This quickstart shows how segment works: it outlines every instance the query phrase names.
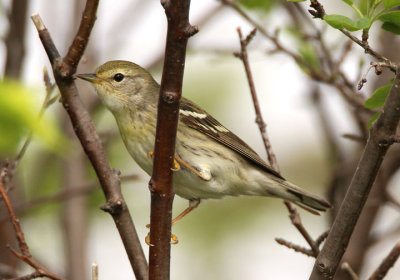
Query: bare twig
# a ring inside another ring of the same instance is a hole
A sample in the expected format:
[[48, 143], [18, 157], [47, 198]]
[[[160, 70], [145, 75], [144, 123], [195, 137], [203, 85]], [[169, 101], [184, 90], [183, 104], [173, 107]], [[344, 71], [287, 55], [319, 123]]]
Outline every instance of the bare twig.
[[165, 58], [159, 98], [154, 161], [152, 177], [149, 183], [149, 188], [151, 192], [151, 212], [149, 262], [149, 275], [150, 279], [169, 279], [170, 273], [170, 246], [172, 206], [174, 195], [172, 184], [172, 168], [175, 151], [175, 144], [179, 112], [179, 107], [181, 95], [187, 40], [198, 31], [197, 27], [191, 26], [188, 19], [189, 15], [190, 1], [186, 0], [164, 0], [160, 2], [164, 7], [168, 23], [167, 39], [165, 53]]
[[310, 246], [314, 257], [317, 257], [319, 253], [319, 249], [317, 244], [310, 235], [303, 225], [299, 214], [294, 206], [290, 203], [285, 201], [285, 204], [290, 214], [290, 219], [292, 223], [297, 229], [306, 241]]
[[[252, 75], [248, 58], [247, 47], [250, 42], [255, 35], [257, 29], [253, 29], [244, 39], [240, 28], [237, 29], [241, 46], [241, 51], [238, 53], [234, 53], [235, 56], [241, 59], [244, 65], [255, 110], [256, 114], [256, 123], [258, 124], [262, 137], [269, 161], [273, 169], [279, 173], [279, 167], [274, 153], [273, 152], [266, 130], [266, 125], [263, 119]], [[284, 201], [289, 211], [292, 223], [298, 230], [309, 244], [312, 250], [309, 250], [302, 247], [286, 241], [282, 239], [276, 239], [278, 243], [279, 243], [304, 254], [309, 255], [316, 257], [318, 255], [319, 251], [318, 247], [325, 238], [321, 238], [317, 244], [308, 233], [302, 224], [300, 217], [295, 207], [290, 202]]]
[[296, 252], [298, 252], [310, 257], [315, 257], [313, 251], [309, 249], [298, 245], [291, 242], [285, 240], [281, 238], [275, 238], [275, 241], [279, 244], [284, 246], [295, 251]]
[[221, 3], [226, 6], [231, 8], [258, 30], [258, 32], [272, 43], [277, 51], [281, 52], [289, 56], [298, 64], [305, 69], [310, 78], [318, 82], [322, 82], [335, 87], [346, 101], [348, 101], [356, 110], [351, 111], [355, 117], [363, 134], [365, 131], [365, 125], [362, 120], [361, 113], [366, 111], [364, 104], [364, 97], [353, 90], [353, 85], [342, 71], [336, 67], [332, 69], [324, 69], [323, 65], [332, 65], [328, 62], [333, 60], [330, 53], [324, 45], [325, 44], [322, 39], [322, 32], [318, 31], [316, 38], [317, 38], [323, 53], [319, 58], [320, 69], [299, 55], [283, 45], [278, 38], [276, 33], [274, 34], [269, 33], [263, 26], [251, 18], [235, 1], [229, 0], [220, 0]]
[[20, 259], [35, 269], [35, 273], [23, 277], [22, 279], [31, 279], [39, 277], [47, 277], [51, 279], [58, 280], [63, 280], [62, 278], [50, 272], [39, 263], [33, 258], [30, 252], [18, 219], [14, 211], [7, 193], [4, 186], [3, 181], [5, 173], [3, 169], [0, 172], [0, 194], [9, 214], [10, 219], [14, 229], [15, 235], [17, 239], [19, 248], [21, 253], [15, 250], [10, 248], [13, 254]]
[[383, 111], [379, 118], [372, 126], [368, 140], [354, 176], [325, 243], [317, 259], [312, 273], [310, 277], [311, 280], [322, 279], [329, 279], [333, 277], [346, 248], [359, 216], [367, 198], [372, 185], [386, 153], [391, 144], [390, 140], [396, 134], [396, 130], [400, 117], [400, 112], [398, 109], [400, 105], [400, 71], [397, 71], [396, 77], [390, 91], [384, 106]]
[[241, 47], [241, 51], [238, 53], [234, 53], [235, 56], [241, 59], [244, 65], [245, 70], [251, 94], [256, 115], [256, 122], [259, 128], [262, 138], [267, 154], [269, 162], [272, 168], [279, 173], [279, 166], [275, 155], [272, 149], [267, 132], [266, 127], [267, 126], [263, 118], [258, 99], [248, 58], [247, 47], [250, 42], [255, 35], [257, 29], [253, 29], [244, 39], [240, 27], [238, 27], [237, 30], [239, 37]]
[[76, 133], [86, 154], [91, 162], [96, 172], [107, 201], [106, 205], [102, 209], [111, 214], [118, 229], [137, 279], [148, 279], [148, 266], [138, 237], [131, 217], [121, 191], [119, 178], [119, 174], [111, 169], [106, 158], [104, 150], [89, 114], [82, 103], [80, 98], [72, 76], [75, 72], [79, 61], [83, 54], [92, 28], [95, 23], [98, 0], [88, 0], [84, 10], [78, 32], [69, 49], [67, 57], [62, 58], [53, 42], [49, 32], [44, 25], [39, 15], [33, 15], [32, 18], [53, 68], [53, 72], [62, 97], [63, 104], [68, 113]]
[[384, 279], [384, 278], [388, 272], [393, 266], [399, 257], [400, 255], [400, 242], [397, 242], [391, 251], [385, 259], [384, 259], [380, 265], [376, 270], [371, 276], [368, 280], [380, 280]]
[[357, 88], [358, 88], [359, 91], [367, 81], [367, 78], [366, 78], [371, 68], [375, 68], [375, 71], [376, 75], [381, 75], [384, 67], [391, 69], [391, 65], [385, 63], [381, 63], [371, 62], [369, 66], [365, 72], [362, 76]]

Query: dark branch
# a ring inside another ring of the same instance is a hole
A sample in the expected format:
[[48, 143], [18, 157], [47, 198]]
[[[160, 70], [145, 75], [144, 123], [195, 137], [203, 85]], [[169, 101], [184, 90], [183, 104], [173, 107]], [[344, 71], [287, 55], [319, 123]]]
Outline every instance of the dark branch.
[[397, 260], [400, 254], [400, 242], [397, 242], [391, 251], [388, 255], [382, 262], [380, 265], [372, 275], [369, 279], [370, 280], [380, 280], [384, 279], [384, 278], [388, 272], [393, 266]]
[[120, 186], [119, 175], [111, 169], [108, 162], [102, 145], [89, 114], [85, 108], [80, 98], [72, 75], [75, 73], [76, 68], [84, 50], [96, 17], [96, 11], [98, 4], [98, 0], [88, 0], [83, 14], [81, 23], [76, 37], [70, 47], [66, 57], [61, 58], [57, 49], [52, 40], [51, 36], [38, 15], [33, 15], [32, 18], [39, 33], [40, 38], [52, 65], [55, 78], [62, 97], [63, 104], [70, 118], [76, 134], [97, 175], [106, 198], [108, 209], [112, 209], [111, 213], [120, 234], [133, 269], [137, 279], [148, 279], [148, 266], [142, 249], [131, 217], [124, 199], [122, 195]]
[[172, 168], [175, 152], [175, 144], [179, 112], [179, 104], [181, 96], [187, 41], [189, 36], [193, 35], [198, 29], [191, 26], [188, 19], [189, 17], [190, 0], [171, 0], [169, 1], [161, 1], [166, 13], [168, 24], [167, 38], [164, 65], [159, 98], [155, 150], [153, 173], [149, 185], [151, 193], [151, 213], [150, 236], [149, 264], [150, 268], [149, 273], [150, 279], [169, 279], [170, 271], [170, 246], [172, 206], [174, 195], [172, 184]]
[[313, 271], [310, 277], [311, 280], [322, 279], [330, 279], [334, 276], [340, 261], [343, 255], [362, 209], [368, 197], [368, 195], [386, 153], [392, 143], [391, 139], [396, 135], [396, 129], [400, 119], [400, 71], [397, 69], [397, 74], [382, 111], [382, 113], [376, 122], [372, 126], [368, 140], [354, 176], [328, 236], [324, 246], [316, 261]]

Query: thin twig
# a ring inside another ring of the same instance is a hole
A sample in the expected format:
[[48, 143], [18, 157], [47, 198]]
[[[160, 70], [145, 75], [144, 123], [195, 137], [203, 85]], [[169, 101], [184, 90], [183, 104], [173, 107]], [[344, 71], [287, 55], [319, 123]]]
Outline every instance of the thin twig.
[[[222, 4], [232, 9], [236, 12], [258, 30], [258, 32], [272, 43], [277, 51], [282, 52], [290, 57], [303, 68], [306, 69], [307, 74], [315, 81], [325, 83], [335, 87], [346, 101], [348, 101], [356, 110], [351, 111], [356, 119], [361, 131], [364, 133], [364, 129], [365, 125], [362, 121], [361, 112], [366, 111], [364, 104], [365, 101], [363, 96], [357, 93], [353, 89], [353, 85], [343, 73], [337, 69], [331, 69], [327, 71], [322, 67], [318, 69], [308, 61], [304, 59], [298, 54], [283, 45], [279, 40], [276, 33], [273, 35], [268, 32], [263, 26], [251, 18], [235, 1], [229, 0], [219, 0]], [[324, 65], [323, 61], [326, 56], [332, 56], [329, 52], [323, 54], [323, 57], [319, 56], [319, 62], [321, 66]], [[323, 44], [325, 42], [320, 42], [321, 48], [324, 49]], [[319, 42], [322, 41], [322, 36], [319, 36]], [[327, 51], [326, 46], [324, 51]], [[327, 59], [332, 61], [332, 58]]]
[[[362, 40], [359, 39], [353, 35], [348, 31], [344, 29], [339, 29], [340, 31], [354, 42], [360, 46], [364, 49], [365, 53], [369, 54], [374, 57], [380, 61], [385, 62], [383, 63], [388, 64], [391, 71], [396, 72], [397, 66], [396, 64], [392, 62], [387, 58], [369, 46], [367, 39], [364, 34]], [[322, 4], [317, 0], [311, 0], [311, 2], [310, 7], [313, 8], [309, 10], [310, 14], [312, 14], [315, 18], [319, 18], [322, 19], [325, 15], [325, 11]]]
[[44, 276], [56, 280], [62, 280], [64, 279], [50, 272], [46, 269], [38, 262], [33, 258], [29, 250], [29, 248], [25, 240], [24, 234], [22, 230], [18, 219], [13, 208], [7, 193], [4, 186], [3, 181], [5, 173], [2, 169], [0, 172], [0, 194], [9, 214], [10, 219], [14, 229], [15, 235], [17, 239], [19, 248], [21, 252], [21, 254], [15, 250], [10, 248], [11, 252], [17, 257], [35, 269], [35, 273], [30, 274], [17, 279], [31, 279]]
[[256, 115], [256, 122], [259, 128], [262, 138], [267, 154], [269, 162], [272, 168], [280, 174], [279, 166], [275, 154], [272, 149], [271, 143], [270, 143], [266, 128], [266, 124], [262, 116], [262, 114], [252, 74], [248, 58], [247, 47], [250, 42], [255, 35], [257, 29], [253, 29], [244, 39], [240, 28], [239, 26], [237, 29], [241, 47], [241, 51], [238, 53], [233, 53], [236, 57], [240, 58], [243, 63], [248, 81], [251, 94]]
[[9, 214], [9, 216], [15, 232], [19, 247], [22, 253], [27, 256], [31, 256], [30, 255], [29, 249], [25, 240], [23, 232], [22, 232], [20, 224], [13, 209], [12, 205], [10, 201], [4, 186], [3, 181], [4, 175], [5, 173], [2, 169], [0, 176], [0, 193], [2, 200], [3, 200]]
[[311, 248], [314, 257], [317, 257], [319, 253], [319, 249], [316, 243], [308, 232], [303, 225], [299, 214], [296, 209], [291, 203], [287, 202], [285, 202], [285, 204], [290, 214], [290, 219], [292, 223], [297, 229], [309, 245]]
[[371, 62], [369, 66], [361, 78], [360, 82], [358, 84], [358, 90], [360, 90], [367, 81], [367, 75], [372, 67], [373, 68], [375, 69], [375, 74], [378, 75], [382, 74], [383, 68], [385, 68], [385, 67], [390, 69], [391, 67], [392, 66], [385, 63], [381, 63]]
[[281, 238], [275, 238], [275, 241], [279, 244], [284, 246], [295, 251], [296, 252], [298, 252], [310, 257], [315, 257], [313, 251], [309, 249], [298, 245]]
[[376, 270], [371, 276], [368, 280], [380, 280], [384, 279], [384, 278], [388, 272], [393, 266], [399, 257], [400, 255], [400, 242], [397, 242], [393, 248], [387, 256]]

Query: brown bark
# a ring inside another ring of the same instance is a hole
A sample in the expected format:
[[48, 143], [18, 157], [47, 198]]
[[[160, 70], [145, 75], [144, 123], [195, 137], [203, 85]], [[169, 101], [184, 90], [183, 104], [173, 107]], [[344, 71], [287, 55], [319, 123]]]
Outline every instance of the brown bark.
[[393, 138], [396, 134], [396, 130], [400, 117], [400, 110], [398, 110], [400, 103], [400, 71], [397, 70], [396, 78], [391, 89], [380, 116], [371, 128], [369, 137], [363, 153], [344, 200], [340, 208], [324, 246], [315, 263], [310, 279], [314, 280], [319, 279], [331, 279], [335, 274], [341, 259], [347, 247], [350, 238], [375, 179], [376, 176], [388, 149], [393, 142]]
[[175, 152], [175, 144], [179, 112], [179, 104], [181, 96], [183, 76], [185, 62], [187, 39], [198, 30], [190, 25], [188, 19], [189, 15], [190, 1], [186, 0], [173, 0], [169, 1], [161, 1], [166, 13], [168, 24], [167, 39], [163, 72], [161, 84], [158, 111], [155, 151], [153, 173], [149, 185], [151, 193], [151, 216], [149, 262], [149, 275], [151, 280], [160, 279], [170, 279], [170, 246], [172, 205], [174, 196], [172, 184], [172, 168]]

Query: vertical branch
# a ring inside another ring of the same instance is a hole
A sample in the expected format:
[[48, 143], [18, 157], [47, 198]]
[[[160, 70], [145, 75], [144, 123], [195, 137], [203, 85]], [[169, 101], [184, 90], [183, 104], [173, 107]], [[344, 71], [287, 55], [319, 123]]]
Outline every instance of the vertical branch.
[[90, 33], [96, 18], [96, 13], [99, 1], [97, 0], [87, 0], [78, 31], [69, 49], [66, 57], [61, 58], [59, 53], [48, 31], [44, 25], [39, 15], [33, 15], [32, 19], [38, 31], [41, 40], [51, 63], [56, 82], [62, 97], [62, 102], [71, 120], [75, 132], [96, 173], [103, 191], [106, 198], [106, 205], [101, 208], [110, 213], [113, 218], [122, 240], [137, 279], [148, 279], [148, 266], [136, 231], [128, 209], [122, 194], [120, 185], [119, 174], [111, 169], [106, 157], [104, 149], [89, 114], [85, 108], [79, 96], [76, 86], [74, 82], [73, 75], [86, 47]]
[[387, 151], [391, 145], [396, 134], [396, 129], [400, 119], [400, 69], [398, 68], [395, 80], [383, 108], [382, 113], [376, 122], [372, 126], [368, 140], [351, 183], [325, 243], [316, 261], [310, 278], [311, 280], [324, 279], [332, 279], [335, 274], [341, 259], [347, 247], [350, 238], [363, 207], [368, 197], [370, 190]]
[[150, 228], [149, 273], [150, 279], [169, 279], [170, 273], [170, 243], [172, 206], [174, 195], [172, 184], [172, 167], [175, 151], [175, 144], [179, 112], [179, 105], [181, 94], [187, 42], [188, 38], [197, 32], [197, 28], [190, 25], [188, 19], [189, 15], [190, 1], [186, 0], [162, 0], [161, 3], [164, 7], [168, 23], [167, 40], [165, 54], [165, 58], [159, 99], [154, 161], [152, 178], [149, 183], [149, 187], [151, 192], [151, 224]]

